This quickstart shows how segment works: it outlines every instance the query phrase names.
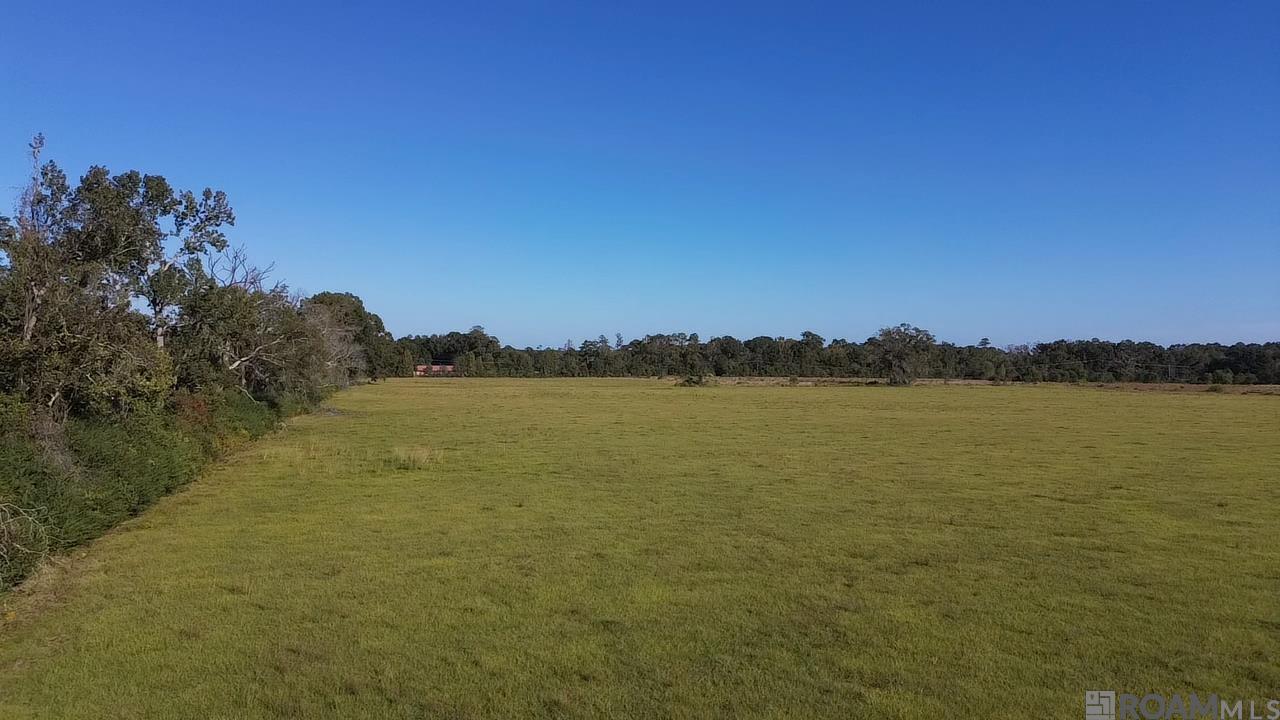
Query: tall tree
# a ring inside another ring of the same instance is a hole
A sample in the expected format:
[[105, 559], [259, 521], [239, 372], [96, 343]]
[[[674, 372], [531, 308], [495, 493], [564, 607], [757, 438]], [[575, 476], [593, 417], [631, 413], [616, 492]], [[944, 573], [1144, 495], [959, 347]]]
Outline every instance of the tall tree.
[[891, 385], [910, 385], [916, 378], [928, 372], [928, 361], [936, 340], [929, 331], [904, 323], [897, 326], [884, 328], [874, 337], [867, 342], [875, 348], [879, 369], [888, 379]]
[[112, 176], [104, 168], [93, 166], [74, 187], [56, 163], [40, 161], [44, 140], [38, 135], [31, 144], [32, 179], [20, 198], [17, 218], [2, 222], [0, 252], [4, 259], [2, 298], [5, 327], [0, 336], [0, 383], [39, 406], [47, 408], [59, 417], [76, 408], [127, 408], [138, 403], [156, 403], [173, 384], [168, 358], [138, 343], [147, 333], [146, 322], [131, 309], [131, 301], [162, 238], [151, 219], [164, 212], [167, 184], [134, 171]]
[[[305, 303], [310, 306], [321, 305], [327, 307], [338, 323], [353, 329], [353, 340], [360, 349], [363, 356], [363, 371], [371, 379], [375, 380], [404, 374], [402, 355], [396, 348], [393, 336], [386, 329], [381, 318], [377, 315], [368, 311], [360, 298], [350, 293], [323, 292], [309, 298]], [[351, 365], [353, 374], [351, 379], [355, 380], [361, 370]]]

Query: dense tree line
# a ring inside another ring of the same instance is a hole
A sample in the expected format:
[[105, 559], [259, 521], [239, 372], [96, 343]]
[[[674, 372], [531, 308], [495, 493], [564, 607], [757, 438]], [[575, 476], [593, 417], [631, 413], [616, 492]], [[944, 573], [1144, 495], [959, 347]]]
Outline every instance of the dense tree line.
[[12, 218], [0, 216], [0, 587], [22, 575], [44, 550], [89, 538], [191, 476], [200, 463], [237, 439], [263, 433], [279, 417], [310, 406], [332, 391], [358, 381], [403, 374], [405, 357], [379, 319], [354, 295], [330, 293], [301, 297], [229, 245], [224, 232], [236, 219], [225, 194], [208, 188], [199, 193], [174, 189], [162, 176], [92, 167], [75, 182], [55, 163], [40, 160], [44, 141], [38, 136], [31, 145], [33, 174]]
[[698, 335], [681, 333], [651, 335], [624, 343], [619, 334], [611, 341], [605, 336], [557, 348], [517, 348], [506, 346], [477, 326], [466, 333], [403, 337], [397, 342], [413, 363], [452, 361], [463, 374], [476, 376], [537, 377], [681, 376], [685, 375], [843, 377], [883, 378], [902, 384], [916, 377], [1041, 382], [1154, 382], [1247, 384], [1280, 382], [1280, 343], [1194, 344], [1163, 346], [1148, 342], [1088, 340], [1051, 342], [998, 348], [985, 341], [966, 346], [937, 341], [930, 332], [908, 325], [887, 328], [861, 342], [836, 339], [829, 341], [809, 331], [796, 338], [758, 336], [744, 341], [725, 336], [702, 341]]

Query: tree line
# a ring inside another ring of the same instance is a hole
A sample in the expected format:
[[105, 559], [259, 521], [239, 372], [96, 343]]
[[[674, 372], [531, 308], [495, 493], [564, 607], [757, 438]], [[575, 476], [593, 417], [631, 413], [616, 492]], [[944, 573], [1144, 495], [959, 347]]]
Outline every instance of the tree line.
[[1148, 382], [1233, 384], [1280, 383], [1280, 342], [1232, 344], [1200, 343], [1164, 346], [1148, 342], [1089, 340], [1066, 340], [998, 348], [985, 339], [973, 346], [939, 342], [929, 331], [905, 324], [883, 329], [861, 342], [838, 339], [828, 341], [814, 332], [804, 332], [797, 338], [759, 336], [744, 341], [725, 335], [704, 341], [695, 333], [655, 334], [626, 342], [616, 333], [612, 341], [604, 335], [574, 345], [571, 341], [558, 348], [517, 348], [505, 345], [478, 326], [467, 332], [402, 337], [396, 343], [411, 364], [451, 362], [462, 375], [511, 377], [738, 376], [883, 378], [891, 383], [906, 384], [915, 378], [968, 379], [1016, 382]]
[[404, 359], [381, 319], [352, 294], [325, 292], [305, 297], [272, 278], [272, 268], [252, 264], [243, 248], [230, 247], [225, 232], [236, 220], [225, 193], [207, 188], [200, 192], [176, 189], [162, 176], [95, 166], [73, 181], [56, 163], [42, 159], [43, 137], [31, 142], [32, 174], [12, 217], [0, 217], [0, 588], [24, 575], [45, 552], [89, 539], [194, 475], [203, 462], [236, 443], [270, 430], [280, 417], [309, 408], [333, 391], [359, 381], [403, 374]]

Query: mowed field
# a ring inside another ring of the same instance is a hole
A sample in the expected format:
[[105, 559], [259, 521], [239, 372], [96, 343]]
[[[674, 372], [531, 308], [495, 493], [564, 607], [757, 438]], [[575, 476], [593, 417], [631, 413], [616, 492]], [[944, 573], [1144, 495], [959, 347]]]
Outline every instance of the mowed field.
[[0, 599], [0, 718], [827, 717], [1080, 717], [1085, 689], [1274, 698], [1280, 678], [1280, 398], [1199, 393], [1132, 392], [1071, 387], [677, 387], [655, 380], [396, 380], [340, 393], [328, 406], [221, 463], [204, 478], [75, 556], [62, 559], [20, 591]]

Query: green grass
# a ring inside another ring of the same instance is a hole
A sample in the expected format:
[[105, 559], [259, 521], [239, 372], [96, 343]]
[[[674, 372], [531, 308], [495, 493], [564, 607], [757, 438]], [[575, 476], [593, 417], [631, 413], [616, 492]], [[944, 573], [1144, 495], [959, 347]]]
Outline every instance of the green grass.
[[1280, 403], [1277, 398], [1198, 393], [1127, 392], [1065, 387], [680, 387], [636, 380], [405, 380], [344, 391], [327, 411], [299, 418], [8, 597], [0, 598], [0, 718], [273, 717], [1080, 717], [1086, 688], [1271, 698], [1280, 684], [1275, 652], [1280, 646]]

